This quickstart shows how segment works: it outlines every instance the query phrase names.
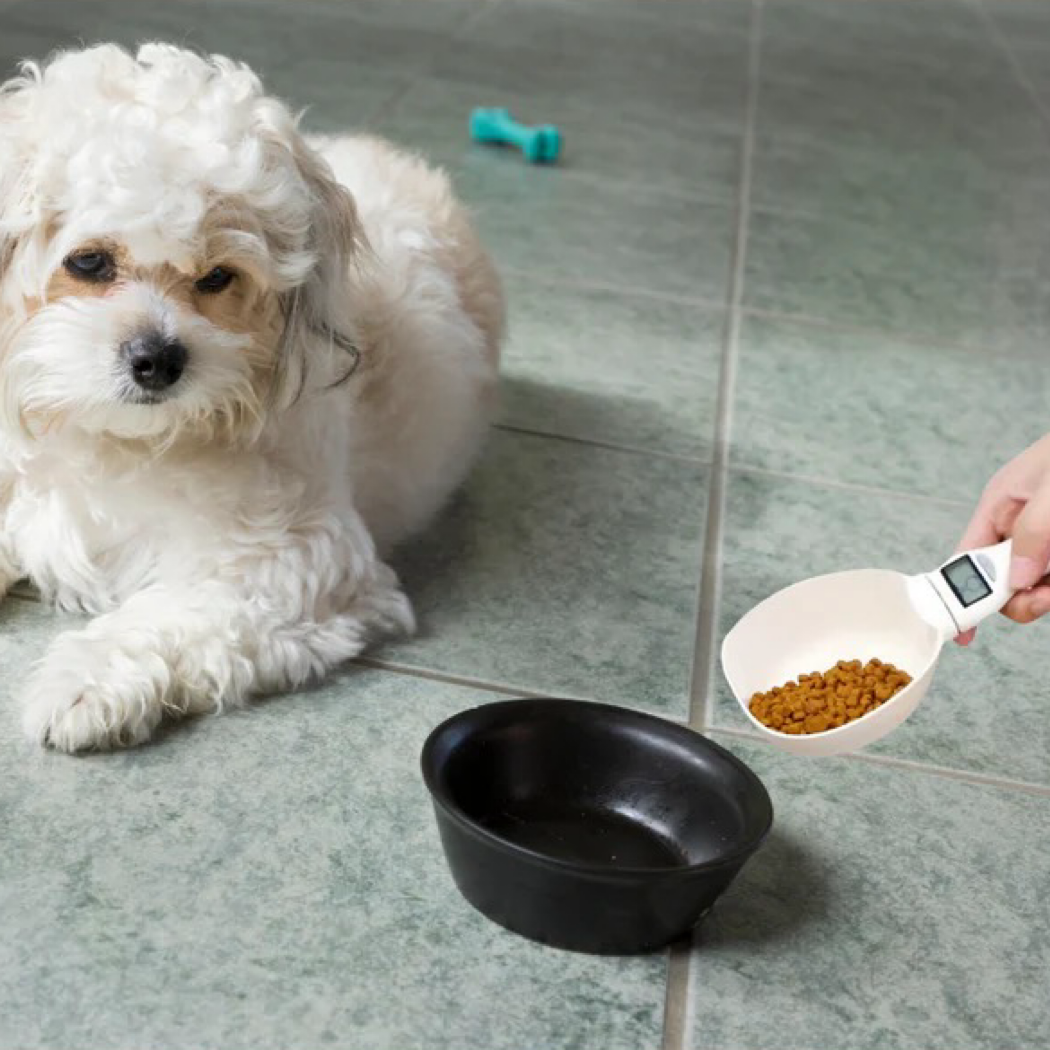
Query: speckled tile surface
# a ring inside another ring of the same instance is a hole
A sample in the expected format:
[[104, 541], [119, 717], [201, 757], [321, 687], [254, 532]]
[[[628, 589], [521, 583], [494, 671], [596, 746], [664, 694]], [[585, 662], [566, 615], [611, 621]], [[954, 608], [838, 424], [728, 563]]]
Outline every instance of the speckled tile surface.
[[1046, 49], [1050, 48], [1050, 11], [1041, 0], [1011, 0], [1007, 3], [988, 4], [986, 8], [992, 20], [1004, 38], [1012, 45]]
[[1050, 51], [1050, 32], [1046, 28], [1046, 22], [1041, 13], [1032, 7], [1031, 13], [1036, 16], [1030, 26], [1012, 16], [1016, 14], [1012, 5], [1001, 11], [990, 8], [995, 29], [1002, 34], [1003, 43], [1027, 89], [1032, 93], [1033, 101], [1041, 110], [1045, 120], [1050, 120], [1050, 71], [1046, 57]]
[[675, 110], [738, 130], [745, 82], [748, 12], [732, 2], [688, 3], [659, 6], [635, 0], [607, 0], [598, 7], [566, 0], [505, 0], [467, 36], [455, 50], [447, 52], [435, 62], [434, 71], [440, 76], [501, 88], [512, 98], [517, 91], [527, 96], [539, 83], [548, 91], [588, 100], [598, 108], [643, 104], [658, 111]]
[[311, 0], [248, 0], [244, 3], [226, 3], [218, 0], [184, 0], [176, 4], [115, 0], [20, 0], [5, 12], [5, 49], [14, 45], [20, 33], [54, 41], [53, 46], [106, 41], [130, 45], [149, 39], [163, 39], [216, 51], [250, 62], [268, 77], [288, 59], [317, 59], [343, 62], [343, 77], [353, 78], [356, 66], [410, 72], [424, 70], [459, 23], [477, 7], [473, 0], [447, 0], [420, 4], [415, 0], [350, 0], [333, 4]]
[[[38, 601], [9, 596], [0, 602], [0, 679], [9, 696], [13, 696], [34, 662], [43, 656], [50, 641], [62, 630], [79, 628], [84, 622], [75, 616], [63, 615], [41, 605]], [[7, 759], [0, 762], [0, 783], [7, 774], [16, 775], [18, 764], [34, 754], [27, 746], [23, 748], [18, 713], [8, 701], [0, 718], [0, 746], [7, 754]], [[0, 800], [0, 829], [5, 825], [2, 818], [4, 806]], [[0, 867], [4, 859], [0, 855]]]
[[789, 758], [733, 739], [721, 739], [767, 780], [777, 805], [777, 825], [766, 848], [752, 862], [714, 912], [694, 951], [692, 974], [693, 1020], [691, 1050], [825, 1050], [833, 1046], [862, 1050], [1004, 1049], [1039, 1045], [1045, 1037], [1050, 979], [1050, 909], [1041, 872], [1050, 860], [1050, 800], [838, 759], [815, 762]]
[[766, 5], [757, 109], [753, 202], [745, 296], [751, 306], [822, 317], [881, 330], [922, 334], [987, 349], [1018, 349], [1038, 357], [1050, 330], [1042, 292], [1049, 270], [1044, 238], [1032, 226], [1031, 216], [1045, 212], [1049, 191], [1042, 175], [1050, 156], [1041, 116], [990, 37], [977, 4], [851, 4], [816, 2]]
[[931, 229], [933, 220], [879, 224], [849, 215], [787, 214], [758, 209], [752, 215], [745, 298], [749, 307], [830, 319], [838, 323], [930, 338], [993, 352], [1021, 352], [1036, 357], [1047, 339], [1049, 313], [1041, 291], [1050, 281], [1050, 251], [1031, 229], [1029, 215], [1020, 210], [1010, 222], [942, 233]]
[[[417, 753], [431, 728], [455, 711], [487, 701], [485, 694], [380, 672], [355, 670], [318, 691], [261, 705], [247, 714], [208, 719], [172, 732], [158, 744], [130, 754], [73, 759], [52, 755], [27, 757], [4, 740], [0, 794], [4, 847], [0, 854], [0, 1045], [7, 1047], [255, 1047], [436, 1048], [605, 1047], [633, 1050], [659, 1047], [665, 963], [660, 955], [630, 960], [597, 959], [533, 945], [485, 920], [460, 898], [446, 870], [427, 795], [417, 770]], [[4, 654], [4, 682], [13, 670]]]
[[[1008, 229], [1047, 200], [1048, 194], [1044, 172], [1046, 152], [1031, 124], [1026, 146], [1008, 152], [994, 138], [943, 142], [931, 150], [926, 140], [902, 143], [890, 152], [880, 140], [844, 134], [827, 135], [802, 127], [797, 134], [785, 133], [775, 121], [761, 121], [755, 148], [752, 200], [760, 207], [815, 215], [826, 214], [859, 219], [897, 231], [917, 222], [936, 235], [950, 237], [955, 230], [989, 226]], [[1001, 192], [1007, 180], [1012, 188], [1008, 196]]]
[[729, 282], [733, 215], [730, 207], [673, 195], [636, 193], [634, 187], [620, 183], [559, 179], [555, 171], [537, 170], [521, 163], [493, 165], [488, 157], [478, 164], [465, 164], [455, 171], [456, 185], [475, 211], [480, 231], [502, 267], [541, 275], [555, 282], [609, 285], [624, 295], [636, 290], [722, 303]]
[[43, 58], [52, 50], [84, 43], [115, 42], [130, 47], [155, 38], [226, 54], [249, 63], [265, 80], [270, 90], [298, 108], [309, 107], [306, 126], [323, 131], [347, 130], [362, 125], [393, 93], [401, 91], [448, 41], [460, 22], [475, 10], [474, 0], [443, 0], [430, 4], [409, 0], [357, 0], [335, 3], [296, 0], [290, 3], [251, 0], [241, 3], [189, 0], [169, 4], [140, 0], [18, 0], [5, 10], [0, 38], [0, 67], [6, 76], [16, 58]]
[[926, 143], [931, 157], [946, 146], [996, 144], [1001, 148], [1036, 144], [1037, 117], [986, 30], [978, 5], [964, 2], [847, 4], [818, 0], [803, 3], [769, 4], [764, 7], [758, 102], [758, 129], [785, 136], [812, 136], [833, 131], [845, 154], [857, 143], [881, 144], [887, 152], [905, 145]]
[[[665, 958], [595, 959], [540, 948], [490, 925], [461, 900], [446, 872], [416, 761], [428, 729], [454, 711], [496, 697], [425, 676], [468, 678], [519, 691], [579, 695], [700, 721], [708, 676], [716, 727], [742, 727], [716, 668], [704, 668], [689, 711], [699, 593], [716, 602], [717, 637], [757, 600], [808, 574], [873, 564], [909, 571], [933, 567], [950, 551], [988, 474], [1049, 423], [1050, 7], [1034, 0], [767, 0], [678, 0], [0, 0], [0, 69], [80, 40], [172, 39], [246, 60], [319, 131], [378, 129], [447, 167], [506, 276], [512, 311], [501, 426], [464, 494], [396, 560], [421, 616], [422, 634], [376, 654], [401, 671], [350, 669], [320, 690], [171, 730], [145, 750], [76, 760], [39, 753], [22, 742], [11, 696], [64, 620], [32, 601], [8, 600], [0, 613], [0, 1048], [291, 1048], [506, 1050], [1016, 1050], [1046, 1042], [1050, 927], [1045, 888], [1050, 832], [1045, 628], [987, 624], [971, 652], [946, 651], [929, 697], [906, 725], [864, 759], [795, 762], [733, 734], [723, 739], [767, 780], [778, 815], [774, 835], [700, 933], [688, 969]], [[531, 168], [514, 152], [471, 145], [466, 122], [474, 105], [505, 106], [524, 119], [559, 123], [566, 147], [558, 168]], [[730, 428], [721, 556], [701, 570], [720, 409]], [[732, 370], [725, 369], [726, 336], [739, 330]]]
[[465, 492], [430, 533], [409, 545], [395, 563], [421, 617], [421, 636], [382, 651], [398, 663], [508, 685], [529, 692], [588, 697], [685, 718], [705, 509], [706, 469], [693, 463], [657, 459], [523, 434], [498, 433]]
[[[543, 173], [551, 181], [582, 176], [732, 204], [738, 186], [741, 132], [738, 120], [728, 121], [690, 109], [652, 107], [639, 99], [626, 99], [616, 106], [599, 107], [587, 99], [553, 93], [542, 79], [512, 90], [497, 83], [463, 83], [459, 80], [428, 78], [418, 82], [396, 108], [384, 115], [378, 126], [392, 140], [402, 142], [453, 168], [462, 163], [501, 169], [522, 164], [520, 153], [471, 143], [467, 133], [469, 113], [476, 107], [509, 108], [515, 118], [532, 125], [556, 121], [563, 141], [558, 166]], [[741, 113], [744, 101], [742, 89], [735, 104]]]
[[705, 462], [711, 457], [724, 320], [723, 311], [629, 297], [606, 291], [569, 290], [541, 281], [512, 277], [506, 282], [510, 308], [510, 339], [505, 357], [502, 419], [507, 425], [553, 434], [693, 457]]
[[732, 429], [733, 464], [885, 488], [919, 495], [968, 501], [976, 496], [1007, 455], [1020, 451], [1046, 431], [1046, 407], [1050, 402], [1050, 360], [1025, 362], [1024, 366], [1003, 370], [1001, 357], [993, 351], [970, 351], [896, 340], [889, 336], [844, 331], [753, 317], [743, 325]]

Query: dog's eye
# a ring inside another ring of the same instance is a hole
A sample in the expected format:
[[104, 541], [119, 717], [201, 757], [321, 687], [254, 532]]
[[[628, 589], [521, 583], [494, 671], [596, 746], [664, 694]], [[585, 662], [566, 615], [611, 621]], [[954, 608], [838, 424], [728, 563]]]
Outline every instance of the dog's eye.
[[207, 274], [196, 282], [195, 288], [200, 292], [210, 294], [221, 292], [230, 285], [235, 276], [233, 272], [223, 267], [215, 267]]
[[72, 253], [64, 262], [65, 269], [72, 275], [81, 279], [97, 281], [106, 281], [113, 278], [115, 271], [115, 263], [111, 254], [103, 251], [87, 251]]

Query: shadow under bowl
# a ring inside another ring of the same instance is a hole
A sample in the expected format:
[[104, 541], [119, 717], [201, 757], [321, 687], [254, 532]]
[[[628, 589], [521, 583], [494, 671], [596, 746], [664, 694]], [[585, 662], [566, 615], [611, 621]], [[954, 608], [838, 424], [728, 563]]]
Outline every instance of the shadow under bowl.
[[687, 728], [647, 714], [608, 705], [557, 699], [528, 699], [493, 703], [459, 713], [433, 730], [422, 750], [422, 773], [432, 797], [445, 854], [455, 882], [467, 900], [490, 919], [526, 937], [561, 948], [604, 954], [629, 954], [659, 949], [697, 925], [761, 843], [772, 825], [772, 805], [764, 785], [746, 765], [723, 748]]

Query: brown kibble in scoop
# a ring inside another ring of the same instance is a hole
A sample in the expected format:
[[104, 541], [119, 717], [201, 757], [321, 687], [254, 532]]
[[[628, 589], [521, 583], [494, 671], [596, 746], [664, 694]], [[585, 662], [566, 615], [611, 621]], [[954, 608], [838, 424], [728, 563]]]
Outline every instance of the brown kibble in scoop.
[[824, 674], [815, 673], [800, 675], [798, 680], [753, 696], [748, 705], [753, 716], [769, 728], [792, 735], [818, 733], [841, 726], [876, 709], [912, 682], [911, 676], [890, 664], [874, 659], [864, 664], [857, 660], [840, 662]]

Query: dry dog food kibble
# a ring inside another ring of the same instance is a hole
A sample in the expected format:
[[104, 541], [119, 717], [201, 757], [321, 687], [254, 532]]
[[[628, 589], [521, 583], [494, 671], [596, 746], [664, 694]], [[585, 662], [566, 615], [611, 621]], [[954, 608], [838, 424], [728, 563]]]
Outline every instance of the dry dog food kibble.
[[874, 710], [892, 697], [911, 682], [911, 676], [891, 665], [874, 659], [863, 666], [859, 660], [841, 661], [824, 674], [817, 673], [800, 675], [798, 680], [764, 693], [756, 693], [749, 702], [750, 712], [766, 726], [782, 733], [795, 734], [819, 733], [841, 726]]

